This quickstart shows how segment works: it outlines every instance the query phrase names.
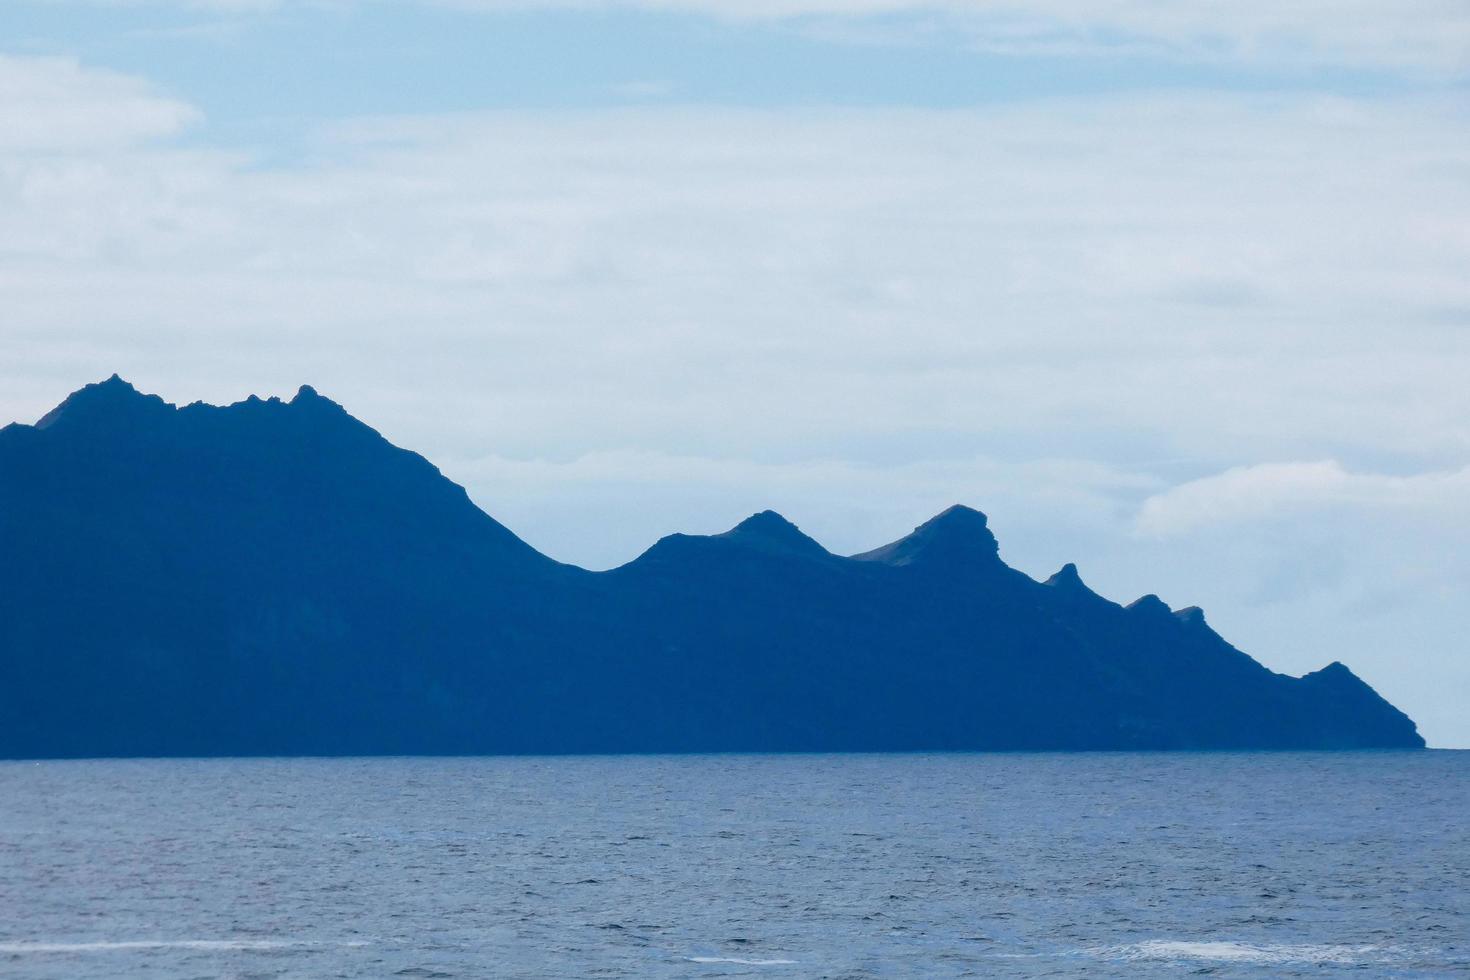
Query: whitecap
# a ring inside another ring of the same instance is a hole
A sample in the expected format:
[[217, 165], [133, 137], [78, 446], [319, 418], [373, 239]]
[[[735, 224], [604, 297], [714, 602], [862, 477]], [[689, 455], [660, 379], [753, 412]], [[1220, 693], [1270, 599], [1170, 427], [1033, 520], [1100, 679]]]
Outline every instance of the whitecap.
[[1095, 952], [1107, 957], [1129, 960], [1202, 960], [1218, 962], [1264, 963], [1353, 963], [1382, 950], [1379, 946], [1260, 944], [1226, 941], [1149, 940], [1141, 943], [1104, 948]]
[[727, 957], [692, 956], [685, 958], [691, 962], [706, 964], [724, 963], [729, 964], [759, 966], [796, 965], [796, 961], [788, 959], [759, 959]]

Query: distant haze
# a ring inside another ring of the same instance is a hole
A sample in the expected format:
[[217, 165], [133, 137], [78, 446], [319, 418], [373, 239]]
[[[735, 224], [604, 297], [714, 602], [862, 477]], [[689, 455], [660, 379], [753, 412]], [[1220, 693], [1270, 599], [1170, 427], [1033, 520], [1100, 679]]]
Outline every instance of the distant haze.
[[545, 4], [468, 0], [366, 4], [276, 0], [11, 0], [0, 12], [0, 416], [33, 422], [65, 393], [119, 371], [145, 391], [218, 403], [316, 385], [397, 443], [421, 451], [515, 532], [552, 557], [605, 569], [670, 531], [715, 532], [774, 507], [837, 553], [877, 547], [954, 502], [985, 510], [1011, 564], [1041, 578], [1074, 559], [1093, 588], [1118, 601], [1156, 590], [1171, 606], [1202, 605], [1221, 633], [1274, 669], [1300, 674], [1339, 658], [1415, 719], [1431, 745], [1470, 747], [1470, 204], [1470, 21], [1461, 2], [1356, 0], [1333, 9], [1248, 2], [1167, 11], [1130, 0], [1025, 4], [694, 0]]

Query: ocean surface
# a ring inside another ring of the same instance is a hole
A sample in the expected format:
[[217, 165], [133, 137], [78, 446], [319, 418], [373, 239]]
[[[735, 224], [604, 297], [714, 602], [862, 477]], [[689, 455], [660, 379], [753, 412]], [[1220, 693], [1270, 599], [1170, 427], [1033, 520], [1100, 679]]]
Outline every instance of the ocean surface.
[[21, 978], [618, 977], [1226, 977], [1470, 976], [1470, 751], [1417, 753], [788, 756], [89, 761], [0, 763], [0, 976]]

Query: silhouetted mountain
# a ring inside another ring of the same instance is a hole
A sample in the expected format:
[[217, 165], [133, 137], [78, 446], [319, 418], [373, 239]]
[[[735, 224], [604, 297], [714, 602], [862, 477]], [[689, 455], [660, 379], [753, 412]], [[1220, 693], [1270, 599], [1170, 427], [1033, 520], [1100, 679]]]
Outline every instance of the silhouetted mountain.
[[1413, 723], [1337, 662], [1301, 679], [1272, 673], [1218, 637], [1195, 608], [1174, 612], [1152, 595], [1124, 608], [1090, 591], [1070, 564], [1042, 584], [1004, 565], [983, 513], [954, 506], [894, 543], [854, 557], [835, 556], [778, 514], [762, 511], [720, 536], [669, 535], [624, 567], [596, 574], [545, 558], [479, 509], [421, 456], [399, 449], [307, 386], [292, 399], [175, 407], [114, 377], [76, 392], [36, 424], [0, 428], [0, 756], [859, 750], [1422, 747]]

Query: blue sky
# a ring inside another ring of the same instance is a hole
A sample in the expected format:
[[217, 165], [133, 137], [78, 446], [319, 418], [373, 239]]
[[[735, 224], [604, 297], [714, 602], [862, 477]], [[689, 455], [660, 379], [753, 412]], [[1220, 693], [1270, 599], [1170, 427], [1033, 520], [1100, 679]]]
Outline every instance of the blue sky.
[[788, 17], [713, 17], [704, 11], [720, 4], [546, 4], [440, 5], [414, 2], [272, 3], [69, 2], [65, 0], [15, 0], [0, 11], [0, 31], [12, 53], [61, 54], [145, 77], [200, 106], [213, 128], [256, 127], [268, 143], [271, 125], [360, 114], [444, 112], [494, 108], [597, 107], [668, 100], [746, 106], [834, 105], [956, 107], [1055, 97], [1159, 90], [1328, 91], [1366, 95], [1462, 88], [1458, 73], [1433, 62], [1408, 69], [1367, 52], [1311, 52], [1313, 40], [1284, 32], [1267, 43], [1280, 51], [1230, 55], [1242, 39], [1212, 35], [1208, 18], [1200, 18], [1200, 37], [1187, 45], [1171, 44], [1103, 17], [1074, 31], [1046, 23], [1067, 45], [1046, 35], [1005, 54], [976, 50], [975, 30], [943, 3], [851, 18], [799, 12]]
[[671, 531], [716, 531], [773, 506], [838, 552], [870, 549], [957, 501], [988, 511], [1008, 561], [1040, 578], [1073, 559], [1096, 589], [1122, 602], [1155, 591], [1176, 607], [1199, 603], [1227, 637], [1274, 668], [1299, 673], [1342, 658], [1419, 720], [1432, 743], [1470, 746], [1470, 385], [1470, 8], [1442, 0], [1158, 5], [1144, 0], [933, 0], [611, 0], [533, 4], [502, 0], [9, 0], [0, 22], [0, 416], [34, 420], [70, 390], [115, 372], [172, 400], [226, 402], [312, 383], [399, 443], [424, 452], [496, 516], [554, 557], [607, 568]]

